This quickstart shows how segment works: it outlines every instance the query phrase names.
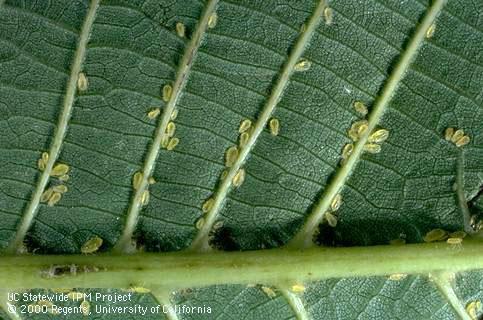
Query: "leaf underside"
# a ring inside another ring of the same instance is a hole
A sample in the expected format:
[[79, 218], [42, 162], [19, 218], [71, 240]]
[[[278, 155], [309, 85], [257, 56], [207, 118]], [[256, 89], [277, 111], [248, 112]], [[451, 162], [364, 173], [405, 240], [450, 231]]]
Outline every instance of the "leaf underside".
[[[340, 246], [388, 244], [391, 239], [403, 238], [409, 243], [421, 242], [429, 229], [462, 230], [464, 220], [454, 187], [459, 157], [464, 156], [464, 194], [472, 214], [482, 214], [483, 202], [483, 3], [476, 0], [449, 0], [437, 19], [434, 35], [423, 43], [376, 127], [389, 130], [390, 135], [379, 154], [363, 153], [341, 191], [343, 203], [337, 213], [339, 220], [335, 229], [322, 224], [317, 241], [325, 245]], [[425, 0], [389, 1], [332, 0], [333, 23], [319, 23], [301, 56], [312, 63], [308, 71], [292, 73], [272, 116], [280, 120], [280, 134], [274, 137], [267, 128], [262, 131], [243, 163], [247, 175], [242, 185], [223, 194], [216, 220], [223, 220], [223, 226], [209, 236], [212, 247], [223, 250], [250, 250], [279, 247], [293, 238], [324, 193], [340, 167], [342, 147], [351, 141], [346, 132], [361, 117], [352, 106], [355, 101], [363, 101], [370, 111], [431, 3]], [[68, 190], [57, 204], [38, 203], [25, 241], [29, 249], [39, 253], [79, 253], [82, 245], [96, 234], [104, 240], [101, 251], [110, 251], [126, 226], [126, 216], [133, 200], [132, 175], [143, 168], [166, 103], [162, 96], [163, 85], [175, 83], [179, 66], [208, 3], [200, 0], [102, 0], [96, 11], [82, 67], [88, 81], [88, 90], [75, 93], [72, 113], [57, 161], [70, 165]], [[224, 0], [217, 3], [217, 26], [206, 29], [177, 100], [176, 136], [181, 140], [174, 150], [160, 149], [151, 175], [157, 182], [149, 186], [150, 202], [141, 209], [133, 237], [147, 251], [170, 251], [188, 249], [198, 231], [195, 224], [202, 215], [201, 205], [220, 189], [226, 149], [238, 144], [240, 123], [244, 118], [256, 122], [265, 107], [301, 33], [301, 25], [308, 22], [319, 2], [308, 0]], [[86, 0], [27, 1], [7, 0], [0, 7], [0, 249], [10, 245], [37, 189], [41, 173], [36, 165], [41, 153], [51, 148], [57, 121], [62, 111], [75, 55], [91, 3]], [[427, 277], [412, 275], [398, 281], [380, 277], [329, 280], [307, 284], [302, 300], [307, 313], [314, 319], [457, 319], [455, 313]], [[212, 314], [178, 314], [179, 319], [293, 319], [297, 316], [278, 289], [275, 297], [268, 297], [259, 286], [222, 285], [208, 288], [188, 288], [171, 294], [171, 303], [212, 307]], [[458, 274], [454, 290], [464, 305], [483, 297], [481, 272]], [[461, 149], [443, 138], [446, 127], [462, 128], [472, 141]], [[134, 303], [151, 306], [158, 302], [150, 295], [137, 295]], [[181, 21], [186, 27], [186, 38], [178, 36], [175, 25]], [[125, 319], [159, 319], [160, 315], [131, 315]], [[146, 114], [157, 106], [162, 114], [154, 121]], [[60, 183], [57, 178], [50, 178], [48, 188]], [[52, 319], [52, 315], [35, 315], [35, 319]]]

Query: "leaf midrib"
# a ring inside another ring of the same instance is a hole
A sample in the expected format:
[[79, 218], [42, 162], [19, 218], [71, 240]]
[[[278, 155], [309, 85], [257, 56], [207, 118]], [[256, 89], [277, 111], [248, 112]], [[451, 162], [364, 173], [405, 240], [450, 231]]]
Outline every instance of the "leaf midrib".
[[22, 217], [13, 240], [6, 249], [7, 252], [16, 252], [23, 244], [25, 237], [33, 222], [37, 212], [41, 196], [49, 181], [50, 174], [56, 161], [59, 156], [68, 127], [77, 90], [77, 82], [86, 54], [86, 49], [99, 4], [100, 0], [92, 0], [89, 6], [81, 31], [78, 44], [72, 64], [70, 76], [68, 81], [64, 98], [64, 102], [49, 151], [49, 158], [34, 190], [30, 201]]
[[364, 146], [367, 142], [370, 135], [379, 123], [391, 100], [408, 70], [426, 36], [426, 31], [434, 22], [439, 14], [442, 10], [446, 0], [435, 0], [426, 13], [423, 19], [410, 39], [406, 48], [402, 53], [393, 71], [389, 76], [378, 97], [371, 112], [368, 116], [368, 128], [355, 144], [352, 153], [345, 163], [336, 171], [334, 178], [326, 187], [321, 197], [301, 228], [286, 246], [297, 248], [303, 248], [313, 246], [313, 237], [319, 224], [330, 207], [332, 200], [342, 189], [345, 185], [359, 161], [364, 151]]
[[209, 0], [206, 4], [200, 20], [195, 30], [189, 43], [186, 47], [179, 65], [174, 83], [172, 89], [172, 93], [168, 102], [164, 107], [161, 118], [155, 133], [153, 141], [147, 153], [142, 171], [142, 178], [139, 187], [134, 191], [128, 211], [125, 226], [121, 236], [118, 240], [113, 249], [114, 252], [124, 252], [130, 249], [133, 234], [136, 228], [142, 206], [141, 199], [148, 186], [148, 180], [154, 171], [155, 163], [161, 148], [161, 142], [166, 133], [166, 129], [172, 114], [185, 87], [200, 44], [208, 27], [208, 20], [215, 11], [219, 0]]

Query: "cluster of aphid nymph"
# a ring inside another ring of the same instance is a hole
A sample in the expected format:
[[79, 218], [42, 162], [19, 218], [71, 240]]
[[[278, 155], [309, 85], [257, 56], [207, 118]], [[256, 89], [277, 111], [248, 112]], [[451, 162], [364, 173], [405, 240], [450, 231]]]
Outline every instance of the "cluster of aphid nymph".
[[445, 140], [452, 143], [457, 147], [461, 147], [467, 145], [471, 140], [469, 136], [465, 134], [464, 130], [460, 129], [456, 129], [451, 127], [449, 127], [444, 131]]
[[337, 212], [342, 204], [342, 197], [339, 193], [331, 200], [330, 210], [324, 213], [324, 219], [330, 227], [331, 227], [335, 228], [338, 222], [338, 216]]
[[[141, 186], [144, 175], [141, 171], [138, 171], [134, 173], [132, 181], [132, 185], [134, 190], [139, 190]], [[150, 197], [150, 193], [148, 187], [146, 187], [141, 196], [141, 200], [140, 201], [142, 206], [146, 206], [149, 202]], [[156, 181], [152, 176], [148, 178], [148, 184], [151, 185], [157, 182]]]
[[454, 245], [458, 245], [462, 243], [463, 239], [466, 235], [467, 234], [463, 231], [459, 231], [451, 232], [451, 233], [445, 230], [441, 229], [434, 229], [426, 233], [426, 234], [423, 239], [425, 242], [434, 242], [445, 241], [445, 239], [448, 244]]
[[[46, 189], [42, 194], [40, 198], [40, 202], [47, 203], [48, 206], [53, 206], [61, 200], [63, 194], [68, 191], [68, 187], [64, 183], [69, 180], [70, 176], [68, 174], [70, 168], [67, 164], [61, 163], [56, 163], [50, 172], [50, 176], [57, 179], [53, 181], [51, 179], [50, 182], [51, 186]], [[49, 153], [43, 152], [40, 159], [38, 161], [38, 167], [40, 171], [44, 171], [46, 167], [47, 163], [49, 159]]]
[[[353, 152], [354, 148], [354, 143], [358, 141], [366, 132], [368, 129], [368, 122], [365, 118], [361, 120], [358, 120], [353, 123], [347, 133], [349, 137], [353, 142], [347, 144], [343, 146], [342, 153], [342, 158], [341, 165], [344, 165], [347, 160]], [[389, 136], [389, 131], [382, 128], [380, 128], [373, 131], [369, 136], [366, 143], [364, 144], [363, 151], [374, 154], [381, 152], [381, 145]], [[353, 106], [357, 113], [364, 117], [368, 114], [368, 110], [364, 103], [360, 101], [355, 101]]]

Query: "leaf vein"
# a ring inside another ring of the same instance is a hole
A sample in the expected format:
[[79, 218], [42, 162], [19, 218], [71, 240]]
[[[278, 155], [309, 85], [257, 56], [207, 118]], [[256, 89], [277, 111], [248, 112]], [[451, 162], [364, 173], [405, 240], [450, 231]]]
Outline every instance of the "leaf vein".
[[319, 200], [301, 228], [294, 237], [288, 244], [289, 247], [304, 248], [314, 245], [313, 241], [313, 236], [318, 226], [331, 204], [333, 198], [339, 193], [346, 183], [359, 161], [364, 150], [364, 146], [368, 139], [371, 132], [375, 129], [387, 108], [402, 79], [409, 68], [425, 38], [426, 31], [436, 18], [441, 11], [446, 1], [444, 0], [435, 0], [426, 13], [421, 23], [416, 30], [402, 54], [399, 61], [392, 72], [382, 90], [380, 95], [376, 101], [373, 109], [369, 116], [367, 130], [354, 145], [354, 149], [351, 155], [344, 164], [335, 173], [334, 179], [328, 184]]
[[198, 232], [189, 249], [193, 251], [206, 251], [211, 249], [208, 243], [208, 236], [211, 229], [217, 218], [232, 185], [232, 179], [247, 159], [257, 140], [264, 129], [273, 111], [279, 102], [290, 80], [291, 75], [294, 71], [294, 67], [301, 57], [312, 37], [316, 28], [319, 24], [322, 18], [325, 7], [325, 0], [320, 0], [307, 25], [306, 31], [299, 36], [287, 60], [284, 65], [273, 89], [254, 126], [250, 136], [244, 148], [242, 148], [238, 157], [228, 172], [226, 177], [221, 183], [218, 189], [215, 191], [213, 208], [205, 215], [205, 221], [203, 226]]
[[67, 130], [72, 111], [75, 96], [77, 88], [77, 81], [85, 56], [87, 44], [90, 36], [92, 27], [100, 0], [92, 0], [91, 2], [84, 21], [78, 44], [72, 64], [71, 71], [66, 90], [63, 106], [49, 151], [49, 159], [44, 170], [40, 176], [37, 186], [32, 194], [31, 200], [25, 211], [23, 216], [20, 222], [14, 239], [7, 248], [7, 251], [16, 252], [22, 245], [26, 234], [30, 228], [35, 218], [38, 207], [40, 202], [40, 198], [49, 180], [50, 173], [59, 155]]
[[201, 18], [184, 53], [179, 66], [173, 87], [173, 91], [171, 97], [165, 107], [153, 140], [145, 159], [142, 171], [142, 177], [141, 182], [138, 188], [133, 194], [130, 206], [127, 214], [125, 226], [121, 236], [114, 248], [114, 251], [122, 252], [127, 250], [130, 245], [132, 236], [137, 224], [141, 207], [141, 198], [148, 185], [148, 178], [152, 175], [161, 145], [161, 140], [166, 134], [166, 129], [172, 113], [178, 101], [185, 86], [198, 49], [208, 27], [208, 21], [213, 12], [215, 12], [219, 0], [209, 0], [206, 5]]

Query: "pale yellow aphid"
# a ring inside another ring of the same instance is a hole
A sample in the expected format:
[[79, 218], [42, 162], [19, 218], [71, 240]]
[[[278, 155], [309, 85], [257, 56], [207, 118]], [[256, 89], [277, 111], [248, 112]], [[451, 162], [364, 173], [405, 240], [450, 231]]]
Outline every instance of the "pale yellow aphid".
[[451, 141], [451, 140], [453, 136], [455, 131], [454, 128], [450, 127], [446, 128], [444, 134], [445, 136], [445, 140], [450, 141]]
[[103, 239], [97, 236], [94, 236], [94, 237], [88, 240], [83, 244], [81, 248], [81, 252], [84, 254], [88, 254], [96, 252], [102, 245], [103, 243]]
[[180, 139], [175, 137], [170, 139], [166, 148], [169, 151], [173, 150], [179, 143]]
[[63, 185], [57, 185], [52, 188], [54, 192], [57, 192], [63, 194], [61, 193], [66, 193], [68, 190], [67, 186]]
[[53, 192], [47, 203], [47, 205], [52, 207], [53, 206], [60, 201], [62, 196], [61, 193]]
[[41, 159], [38, 159], [37, 166], [38, 164], [38, 169], [41, 171], [45, 170], [46, 164], [43, 160], [44, 159], [39, 158]]
[[293, 284], [291, 287], [291, 291], [295, 293], [303, 293], [305, 290], [305, 286], [302, 284]]
[[159, 108], [155, 108], [151, 110], [147, 113], [148, 118], [150, 119], [154, 119], [158, 117], [160, 113], [160, 109]]
[[42, 194], [40, 200], [40, 202], [47, 202], [51, 197], [53, 193], [53, 188], [49, 188], [45, 190]]
[[455, 245], [461, 244], [463, 241], [463, 239], [461, 238], [451, 238], [451, 237], [446, 240], [446, 241], [448, 244]]
[[141, 184], [143, 177], [143, 173], [139, 171], [133, 175], [133, 177], [132, 184], [134, 189], [137, 190], [138, 190]]
[[156, 183], [156, 181], [153, 177], [149, 177], [148, 179], [148, 183], [151, 185]]
[[482, 306], [481, 301], [477, 300], [476, 301], [472, 301], [467, 304], [465, 308], [468, 314], [472, 320], [476, 320], [478, 312], [480, 311]]
[[179, 110], [176, 108], [174, 109], [173, 110], [170, 116], [170, 120], [174, 121], [177, 118]]
[[347, 159], [352, 153], [354, 148], [354, 145], [352, 144], [346, 144], [343, 148], [342, 153], [342, 157], [343, 159]]
[[356, 141], [358, 141], [359, 137], [357, 133], [358, 132], [356, 132], [351, 129], [349, 130], [348, 131], [348, 135], [351, 139], [352, 140], [355, 142]]
[[270, 298], [272, 298], [276, 297], [276, 293], [275, 292], [272, 288], [264, 286], [261, 286], [261, 290]]
[[355, 101], [353, 105], [355, 110], [360, 114], [363, 116], [367, 115], [368, 111], [368, 110], [364, 103], [360, 101]]
[[164, 84], [162, 91], [162, 95], [163, 101], [168, 102], [170, 100], [172, 93], [173, 89], [171, 85], [170, 84], [166, 84], [165, 86]]
[[43, 152], [41, 157], [42, 161], [46, 164], [48, 162], [49, 158], [49, 153], [47, 152]]
[[364, 151], [374, 154], [379, 153], [381, 150], [381, 146], [377, 144], [372, 143], [368, 143], [364, 145]]
[[431, 38], [434, 34], [436, 29], [436, 25], [434, 23], [427, 29], [426, 34], [426, 38]]
[[169, 122], [166, 128], [166, 135], [169, 137], [173, 137], [176, 130], [176, 126], [174, 122], [170, 121], [172, 122]]
[[70, 300], [77, 301], [84, 300], [86, 296], [86, 294], [81, 292], [71, 291], [67, 294], [67, 298]]
[[441, 229], [433, 229], [426, 234], [423, 239], [426, 242], [432, 242], [445, 240], [448, 236], [448, 234], [445, 230]]
[[342, 203], [342, 196], [339, 194], [338, 194], [332, 199], [331, 206], [331, 210], [333, 211], [337, 211], [340, 207]]
[[147, 189], [143, 191], [141, 198], [141, 205], [146, 206], [149, 202], [150, 197], [150, 193]]
[[245, 179], [245, 170], [240, 168], [233, 178], [232, 182], [234, 187], [238, 187], [241, 186]]
[[65, 175], [60, 175], [62, 176], [58, 177], [59, 180], [64, 182], [69, 180], [70, 176], [67, 174], [63, 174]]
[[216, 12], [212, 13], [208, 20], [208, 28], [212, 29], [213, 28], [216, 26], [218, 18], [218, 16]]
[[466, 232], [462, 231], [456, 231], [449, 234], [450, 239], [451, 238], [458, 238], [462, 239], [467, 235]]
[[333, 11], [330, 7], [326, 7], [324, 10], [324, 14], [325, 22], [326, 25], [331, 25], [333, 22]]
[[142, 294], [146, 294], [151, 292], [151, 290], [147, 288], [138, 286], [134, 286], [132, 287], [131, 287], [129, 291]]
[[271, 135], [276, 136], [279, 134], [280, 128], [280, 121], [276, 118], [272, 118], [269, 122], [269, 124]]
[[305, 32], [307, 27], [305, 23], [303, 23], [300, 28], [300, 32], [303, 33]]
[[202, 212], [205, 213], [209, 212], [212, 208], [215, 202], [214, 198], [209, 198], [203, 203], [202, 208]]
[[348, 133], [349, 137], [354, 141], [357, 141], [360, 137], [360, 135], [364, 133], [367, 130], [368, 126], [368, 121], [366, 120], [360, 120], [355, 122], [351, 125], [350, 131], [349, 129]]
[[77, 83], [77, 87], [79, 91], [86, 91], [88, 87], [88, 80], [86, 76], [83, 72], [80, 72], [78, 78]]
[[468, 135], [464, 135], [464, 136], [457, 140], [455, 144], [457, 147], [461, 147], [468, 144], [470, 141], [470, 137]]
[[186, 33], [186, 29], [184, 24], [181, 22], [177, 22], [175, 28], [176, 28], [176, 32], [179, 37], [184, 38]]
[[205, 219], [202, 217], [200, 218], [196, 221], [195, 227], [199, 230], [203, 227], [205, 223]]
[[85, 317], [86, 316], [90, 315], [90, 303], [86, 300], [84, 300], [80, 305], [81, 311], [82, 309], [82, 313]]
[[243, 148], [247, 143], [250, 137], [250, 136], [248, 132], [244, 132], [240, 134], [239, 143], [240, 147]]
[[389, 131], [385, 129], [379, 129], [375, 131], [369, 136], [368, 141], [370, 143], [381, 143], [385, 141], [389, 136]]
[[50, 175], [55, 177], [59, 177], [65, 174], [67, 174], [70, 168], [67, 164], [65, 164], [59, 163], [54, 166], [50, 174]]
[[166, 148], [168, 145], [170, 138], [170, 137], [166, 135], [162, 135], [164, 136], [161, 139], [161, 146], [162, 148]]
[[335, 228], [337, 225], [338, 221], [337, 216], [336, 216], [330, 212], [326, 212], [324, 216], [327, 221], [328, 225], [331, 227]]
[[228, 148], [225, 155], [225, 166], [227, 167], [231, 167], [235, 162], [238, 157], [239, 152], [237, 146], [232, 146]]
[[238, 132], [241, 133], [245, 132], [250, 129], [250, 128], [252, 125], [252, 121], [249, 119], [244, 119], [240, 124]]
[[366, 124], [362, 124], [358, 127], [357, 134], [359, 137], [359, 138], [367, 131], [368, 127], [368, 125]]
[[451, 140], [454, 144], [455, 143], [464, 136], [464, 131], [461, 129], [457, 129], [459, 130], [456, 130], [451, 138]]
[[390, 279], [388, 280], [395, 281], [399, 281], [406, 278], [407, 276], [407, 274], [401, 273], [394, 273], [396, 274], [391, 274], [388, 278]]
[[224, 222], [220, 220], [220, 221], [215, 222], [214, 226], [213, 224], [213, 229], [216, 230], [220, 229], [224, 224]]
[[404, 239], [399, 238], [391, 240], [390, 240], [389, 244], [392, 245], [402, 245], [406, 244], [406, 240]]
[[306, 59], [301, 59], [300, 61], [296, 63], [294, 67], [294, 71], [300, 72], [305, 71], [307, 71], [311, 66], [311, 62]]

